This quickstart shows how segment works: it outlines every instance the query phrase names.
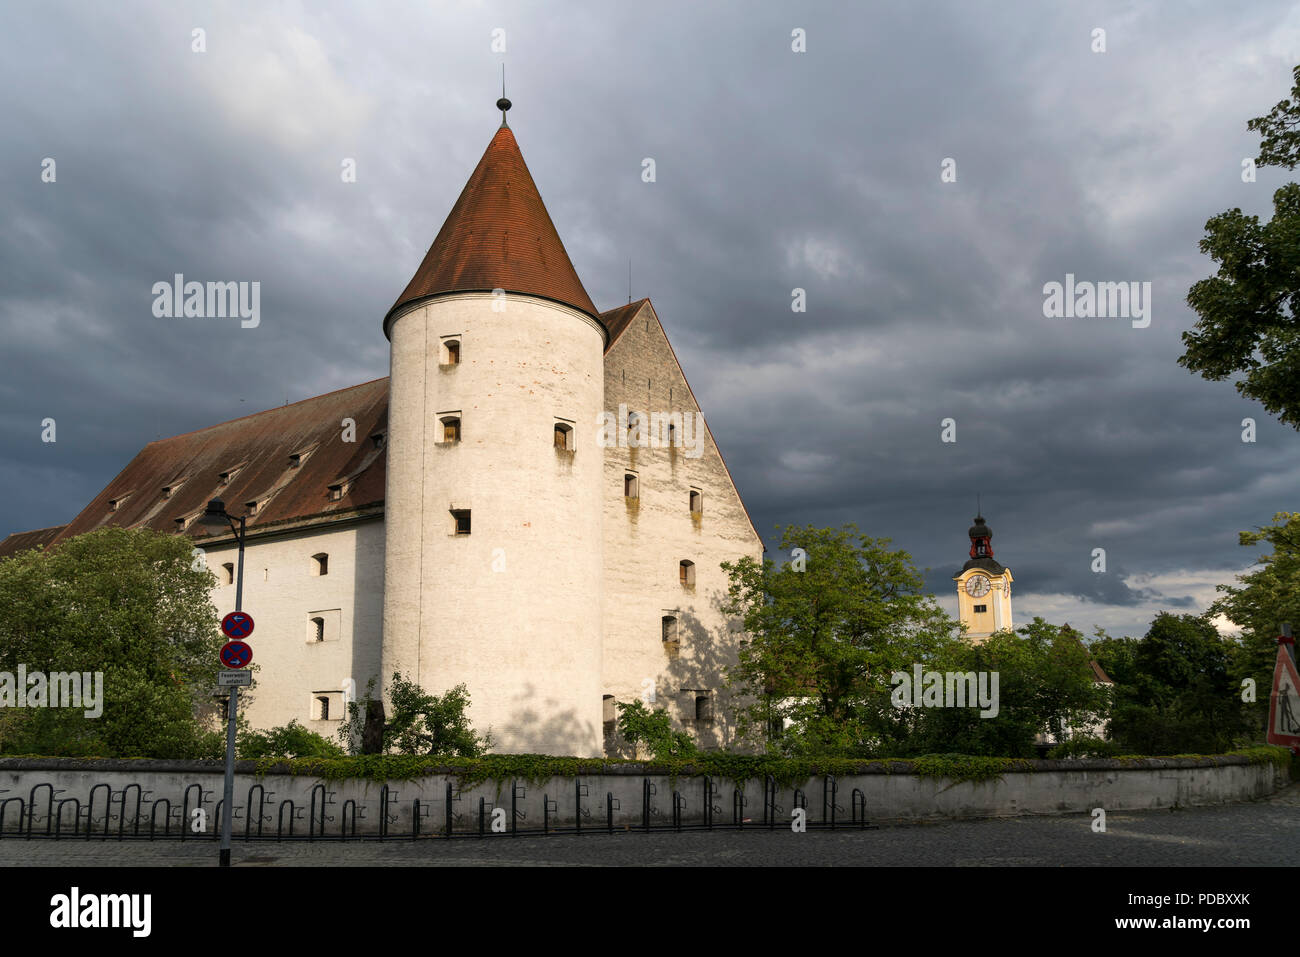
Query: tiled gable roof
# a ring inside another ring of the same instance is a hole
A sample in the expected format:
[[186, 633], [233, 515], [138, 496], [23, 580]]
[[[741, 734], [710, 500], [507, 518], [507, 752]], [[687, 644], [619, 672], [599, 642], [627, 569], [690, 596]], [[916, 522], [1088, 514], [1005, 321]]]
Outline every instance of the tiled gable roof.
[[47, 528], [11, 534], [0, 542], [0, 558], [4, 558], [14, 554], [40, 546], [49, 545], [67, 525], [59, 525]]
[[[248, 514], [247, 502], [257, 501], [259, 507], [248, 519], [248, 529], [382, 504], [385, 490], [384, 446], [371, 438], [387, 428], [388, 378], [384, 378], [148, 444], [82, 512], [52, 539], [52, 543], [105, 526], [147, 527], [163, 531], [179, 531], [178, 519], [193, 520], [212, 498], [220, 498], [232, 515]], [[355, 441], [344, 441], [343, 419], [355, 420]], [[184, 530], [195, 535], [207, 534], [205, 529], [192, 521]], [[339, 499], [331, 498], [331, 485], [343, 485]], [[300, 455], [295, 467], [292, 456]]]

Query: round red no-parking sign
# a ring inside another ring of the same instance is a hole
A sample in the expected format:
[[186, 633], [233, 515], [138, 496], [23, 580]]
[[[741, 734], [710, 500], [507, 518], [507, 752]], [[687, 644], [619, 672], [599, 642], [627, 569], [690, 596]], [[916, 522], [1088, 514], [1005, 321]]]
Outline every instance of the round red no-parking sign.
[[245, 612], [238, 611], [229, 613], [222, 618], [221, 629], [228, 638], [235, 639], [246, 639], [253, 633], [255, 625], [253, 617]]
[[243, 668], [251, 662], [253, 655], [251, 647], [244, 642], [235, 640], [225, 643], [220, 652], [220, 660], [225, 667], [233, 669]]

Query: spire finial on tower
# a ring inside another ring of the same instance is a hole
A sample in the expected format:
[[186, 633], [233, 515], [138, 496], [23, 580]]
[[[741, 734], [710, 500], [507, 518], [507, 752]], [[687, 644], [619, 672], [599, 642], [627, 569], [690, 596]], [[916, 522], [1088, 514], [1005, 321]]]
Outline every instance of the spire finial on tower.
[[505, 66], [503, 62], [502, 67], [502, 96], [497, 102], [497, 107], [502, 113], [502, 127], [508, 127], [506, 116], [506, 112], [512, 107], [511, 101], [505, 97]]

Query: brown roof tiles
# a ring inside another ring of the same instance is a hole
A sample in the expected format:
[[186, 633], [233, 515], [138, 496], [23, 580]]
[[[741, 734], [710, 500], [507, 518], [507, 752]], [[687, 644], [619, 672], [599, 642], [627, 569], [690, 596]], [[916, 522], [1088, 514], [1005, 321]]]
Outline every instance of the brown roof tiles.
[[[163, 531], [177, 531], [177, 520], [198, 517], [210, 499], [220, 498], [231, 515], [246, 514], [248, 501], [260, 504], [248, 521], [250, 531], [270, 525], [354, 510], [369, 505], [382, 505], [385, 489], [385, 453], [370, 437], [387, 429], [388, 379], [384, 378], [148, 444], [80, 514], [44, 543], [52, 543], [105, 526], [147, 527]], [[344, 418], [355, 421], [355, 441], [344, 441]], [[346, 487], [340, 500], [331, 500], [329, 486], [342, 481]], [[189, 534], [207, 534], [203, 527], [190, 521], [184, 528]], [[294, 468], [290, 456], [310, 449], [311, 453]], [[19, 536], [10, 536], [0, 546], [0, 557], [6, 544]]]
[[384, 327], [400, 307], [423, 298], [452, 291], [489, 291], [497, 289], [549, 298], [571, 306], [596, 317], [597, 311], [578, 277], [544, 205], [510, 128], [503, 125], [495, 134], [415, 274], [386, 317]]

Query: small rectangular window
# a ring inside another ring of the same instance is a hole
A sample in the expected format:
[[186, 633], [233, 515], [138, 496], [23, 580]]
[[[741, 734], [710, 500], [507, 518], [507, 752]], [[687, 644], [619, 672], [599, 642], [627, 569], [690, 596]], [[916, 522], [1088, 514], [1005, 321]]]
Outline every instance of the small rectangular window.
[[672, 643], [678, 641], [677, 618], [672, 616], [663, 616], [661, 620], [662, 638], [662, 642]]
[[974, 613], [983, 613], [987, 612], [987, 604], [980, 604], [978, 605], [974, 605], [973, 609]]
[[639, 481], [637, 475], [628, 472], [624, 477], [624, 493], [626, 498], [639, 498]]
[[690, 490], [689, 500], [691, 514], [702, 514], [702, 492], [698, 490]]
[[470, 510], [451, 510], [453, 522], [453, 535], [469, 535], [471, 530], [471, 514]]
[[695, 717], [697, 721], [704, 722], [711, 722], [713, 718], [712, 698], [707, 692], [698, 694], [695, 699]]

